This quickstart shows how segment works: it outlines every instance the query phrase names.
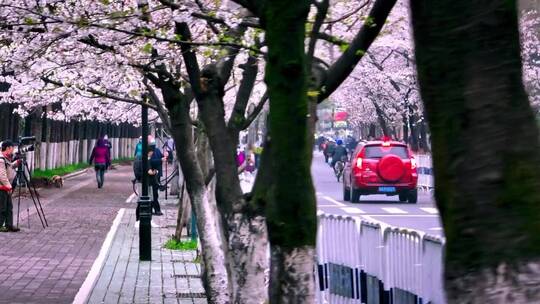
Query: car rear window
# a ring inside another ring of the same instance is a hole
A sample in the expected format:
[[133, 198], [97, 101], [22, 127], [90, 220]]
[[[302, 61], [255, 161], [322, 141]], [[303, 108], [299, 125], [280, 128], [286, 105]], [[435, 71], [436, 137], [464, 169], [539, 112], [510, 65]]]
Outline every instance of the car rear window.
[[397, 156], [403, 159], [405, 159], [409, 158], [407, 148], [403, 146], [391, 146], [387, 147], [381, 146], [366, 146], [365, 149], [365, 158], [381, 158], [389, 154], [392, 154]]

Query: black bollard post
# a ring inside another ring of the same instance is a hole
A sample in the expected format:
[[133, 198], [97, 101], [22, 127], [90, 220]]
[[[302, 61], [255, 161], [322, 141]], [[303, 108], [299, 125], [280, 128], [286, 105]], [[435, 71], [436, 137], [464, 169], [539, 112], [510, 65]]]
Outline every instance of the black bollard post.
[[139, 206], [140, 214], [139, 237], [139, 255], [141, 261], [150, 261], [151, 259], [151, 202], [148, 191], [149, 186], [148, 179], [148, 171], [149, 167], [148, 160], [148, 107], [144, 104], [142, 107], [142, 173], [142, 192], [138, 202]]

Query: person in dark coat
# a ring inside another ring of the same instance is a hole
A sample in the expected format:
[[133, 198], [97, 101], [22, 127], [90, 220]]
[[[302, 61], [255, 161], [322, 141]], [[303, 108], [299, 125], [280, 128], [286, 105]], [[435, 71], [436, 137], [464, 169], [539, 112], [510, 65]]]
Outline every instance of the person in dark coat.
[[336, 148], [336, 146], [335, 142], [331, 141], [328, 141], [324, 150], [324, 152], [325, 162], [328, 163], [329, 158], [332, 156]]
[[357, 140], [353, 137], [348, 135], [347, 144], [346, 146], [350, 153], [352, 153], [356, 148], [358, 144]]
[[92, 165], [93, 162], [96, 174], [96, 177], [98, 188], [102, 188], [104, 183], [104, 178], [105, 172], [111, 164], [110, 150], [106, 143], [105, 139], [99, 139], [96, 145], [93, 149], [89, 160], [89, 164]]
[[150, 151], [149, 165], [150, 169], [148, 173], [149, 175], [149, 179], [152, 190], [153, 197], [152, 206], [154, 213], [152, 214], [159, 216], [163, 215], [160, 209], [159, 199], [159, 195], [160, 181], [163, 174], [163, 164], [166, 160], [165, 156], [157, 146], [155, 141], [151, 141], [149, 147]]
[[335, 168], [335, 164], [339, 161], [341, 161], [345, 158], [347, 158], [348, 152], [347, 154], [347, 149], [344, 147], [343, 142], [342, 140], [338, 139], [336, 142], [337, 146], [335, 148], [333, 152], [332, 157], [331, 167], [334, 168]]

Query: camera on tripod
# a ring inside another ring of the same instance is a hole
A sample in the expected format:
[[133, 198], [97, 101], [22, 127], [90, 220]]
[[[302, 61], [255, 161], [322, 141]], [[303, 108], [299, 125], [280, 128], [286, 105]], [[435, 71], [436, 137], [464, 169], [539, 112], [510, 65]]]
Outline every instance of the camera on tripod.
[[[26, 188], [29, 193], [43, 228], [48, 227], [48, 223], [45, 217], [39, 195], [35, 186], [31, 181], [31, 171], [28, 165], [25, 153], [35, 151], [35, 146], [36, 136], [27, 136], [25, 137], [21, 137], [13, 143], [17, 146], [17, 150], [13, 156], [13, 161], [20, 160], [20, 164], [16, 168], [16, 176], [13, 182], [14, 190], [18, 192], [17, 211], [17, 228], [19, 225], [19, 217], [21, 198], [21, 192], [22, 188]], [[29, 205], [27, 205], [28, 223], [30, 218], [29, 211]]]
[[24, 137], [19, 137], [18, 141], [15, 141], [15, 145], [18, 147], [17, 151], [14, 156], [14, 160], [16, 160], [24, 157], [25, 153], [35, 151], [35, 145], [36, 137], [34, 136], [28, 136]]

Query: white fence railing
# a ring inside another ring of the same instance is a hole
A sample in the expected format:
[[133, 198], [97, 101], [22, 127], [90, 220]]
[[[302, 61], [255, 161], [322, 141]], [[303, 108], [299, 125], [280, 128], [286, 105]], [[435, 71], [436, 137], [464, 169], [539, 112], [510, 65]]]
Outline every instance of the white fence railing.
[[444, 246], [443, 240], [432, 236], [422, 235], [418, 232], [397, 228], [384, 228], [377, 224], [370, 223], [354, 217], [330, 215], [320, 213], [317, 241], [317, 254], [318, 264], [317, 271], [318, 303], [344, 304], [367, 303], [418, 304], [422, 303], [445, 304], [445, 300], [442, 281], [443, 270], [442, 261]]
[[429, 191], [433, 190], [434, 186], [434, 178], [433, 173], [432, 160], [431, 155], [427, 154], [419, 154], [414, 156], [417, 161], [418, 183], [418, 187], [420, 190]]

